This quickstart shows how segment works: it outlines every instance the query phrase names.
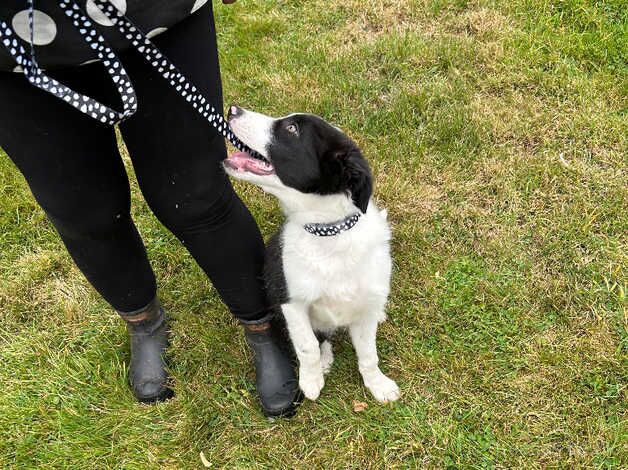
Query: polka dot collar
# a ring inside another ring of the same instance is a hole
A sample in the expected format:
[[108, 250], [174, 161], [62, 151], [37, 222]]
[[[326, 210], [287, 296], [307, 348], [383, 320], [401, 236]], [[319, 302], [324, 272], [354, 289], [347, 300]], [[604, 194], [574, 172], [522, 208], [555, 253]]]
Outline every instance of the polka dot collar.
[[341, 220], [330, 223], [308, 223], [303, 226], [307, 232], [313, 235], [325, 237], [338, 235], [353, 228], [357, 223], [362, 214], [361, 212], [357, 212], [350, 215]]

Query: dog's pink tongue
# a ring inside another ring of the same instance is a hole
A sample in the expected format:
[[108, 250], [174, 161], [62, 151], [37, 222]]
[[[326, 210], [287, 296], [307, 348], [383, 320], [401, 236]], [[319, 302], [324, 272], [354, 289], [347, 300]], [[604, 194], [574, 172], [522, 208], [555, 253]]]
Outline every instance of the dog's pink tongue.
[[228, 163], [233, 167], [237, 169], [244, 169], [248, 160], [251, 158], [246, 152], [238, 151], [228, 156]]
[[271, 164], [251, 157], [248, 153], [239, 151], [232, 154], [225, 162], [225, 164], [236, 170], [243, 171], [247, 171], [257, 175], [261, 175], [261, 176], [273, 174], [274, 170]]

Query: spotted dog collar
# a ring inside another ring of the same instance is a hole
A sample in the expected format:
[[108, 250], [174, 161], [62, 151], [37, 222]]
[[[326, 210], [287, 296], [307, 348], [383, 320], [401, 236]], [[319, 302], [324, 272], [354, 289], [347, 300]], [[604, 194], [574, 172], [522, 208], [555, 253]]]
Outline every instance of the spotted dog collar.
[[325, 237], [338, 235], [343, 232], [347, 231], [354, 227], [357, 223], [362, 214], [361, 212], [357, 212], [350, 215], [341, 220], [330, 223], [309, 223], [304, 225], [303, 228], [309, 233], [313, 235]]

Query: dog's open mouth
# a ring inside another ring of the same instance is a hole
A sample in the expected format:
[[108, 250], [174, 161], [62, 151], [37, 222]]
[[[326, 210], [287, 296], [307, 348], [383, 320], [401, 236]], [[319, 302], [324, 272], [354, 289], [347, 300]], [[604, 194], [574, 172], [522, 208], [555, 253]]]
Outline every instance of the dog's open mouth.
[[274, 168], [270, 163], [254, 158], [245, 152], [234, 152], [223, 162], [229, 167], [234, 170], [242, 172], [248, 172], [262, 176], [274, 174]]

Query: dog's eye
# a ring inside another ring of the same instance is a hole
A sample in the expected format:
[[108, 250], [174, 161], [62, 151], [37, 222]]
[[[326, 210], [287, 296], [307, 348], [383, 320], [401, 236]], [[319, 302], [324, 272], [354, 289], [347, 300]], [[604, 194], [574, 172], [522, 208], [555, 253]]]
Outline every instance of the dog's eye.
[[290, 124], [286, 126], [286, 130], [292, 134], [297, 135], [298, 135], [298, 128], [296, 124]]

